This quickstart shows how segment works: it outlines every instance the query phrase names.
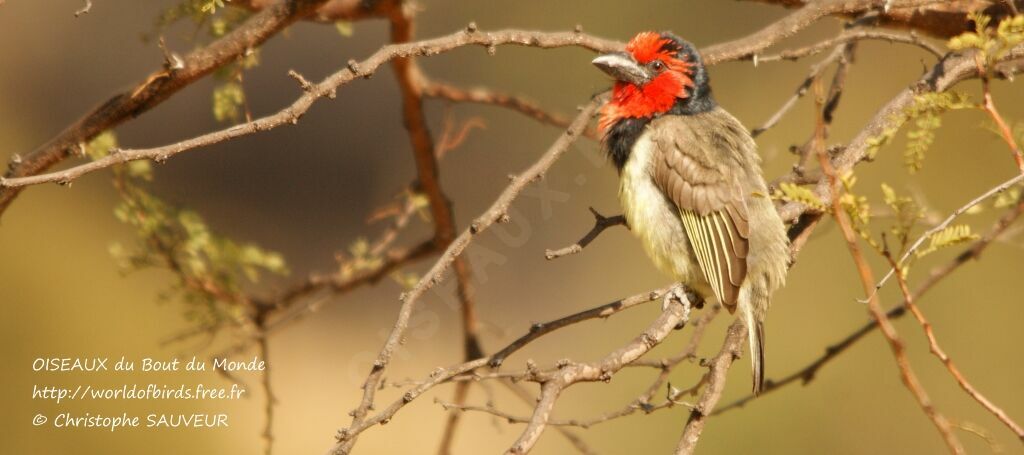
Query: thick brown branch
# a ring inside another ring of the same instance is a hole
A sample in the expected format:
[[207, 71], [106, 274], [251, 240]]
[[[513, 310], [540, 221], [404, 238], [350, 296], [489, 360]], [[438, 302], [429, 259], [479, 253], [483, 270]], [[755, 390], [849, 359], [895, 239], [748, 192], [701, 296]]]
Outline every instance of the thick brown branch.
[[[877, 22], [883, 26], [915, 29], [938, 37], [947, 38], [969, 31], [969, 13], [977, 11], [999, 20], [1014, 13], [1013, 7], [1003, 0], [975, 0], [952, 2], [942, 0], [922, 3], [919, 7], [907, 7], [895, 1], [887, 7], [855, 7], [833, 13], [853, 18], [874, 10], [878, 12]], [[790, 7], [806, 7], [810, 2], [806, 0], [751, 0]]]
[[[6, 177], [13, 178], [36, 175], [75, 153], [80, 146], [98, 134], [137, 116], [164, 101], [179, 90], [222, 66], [235, 60], [249, 50], [255, 48], [290, 24], [306, 15], [320, 2], [313, 0], [291, 0], [278, 2], [252, 17], [229, 34], [189, 54], [182, 59], [180, 68], [165, 68], [152, 73], [141, 83], [121, 93], [115, 95], [68, 127], [54, 138], [27, 155], [14, 157]], [[0, 185], [0, 215], [22, 189]]]
[[[901, 112], [913, 105], [916, 96], [925, 93], [943, 92], [962, 81], [979, 75], [972, 51], [964, 54], [956, 55], [945, 58], [914, 84], [899, 93], [878, 111], [854, 139], [845, 147], [833, 156], [831, 164], [839, 175], [843, 175], [855, 165], [867, 157], [873, 139], [879, 137], [887, 128], [892, 128], [897, 121]], [[1005, 56], [1001, 65], [997, 65], [1006, 75], [1021, 71], [1024, 67], [1024, 45], [1018, 45]], [[790, 202], [781, 208], [780, 213], [784, 220], [792, 221], [808, 210], [806, 206], [797, 202]], [[831, 200], [831, 189], [827, 179], [820, 179], [814, 191], [821, 200]]]

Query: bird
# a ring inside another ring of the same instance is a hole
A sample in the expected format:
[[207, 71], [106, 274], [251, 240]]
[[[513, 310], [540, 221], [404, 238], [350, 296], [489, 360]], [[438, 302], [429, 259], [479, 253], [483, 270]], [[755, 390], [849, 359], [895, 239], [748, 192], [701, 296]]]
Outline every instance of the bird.
[[687, 291], [702, 300], [713, 298], [746, 325], [752, 366], [754, 395], [764, 390], [765, 320], [773, 293], [784, 285], [790, 258], [786, 229], [769, 195], [755, 141], [739, 120], [717, 104], [712, 94], [708, 72], [695, 46], [670, 32], [645, 31], [634, 36], [622, 52], [604, 53], [591, 62], [614, 79], [611, 97], [599, 112], [598, 128], [601, 133], [603, 148], [619, 173], [619, 198], [627, 224], [657, 268], [677, 281], [665, 297], [666, 310], [672, 301], [686, 302]]

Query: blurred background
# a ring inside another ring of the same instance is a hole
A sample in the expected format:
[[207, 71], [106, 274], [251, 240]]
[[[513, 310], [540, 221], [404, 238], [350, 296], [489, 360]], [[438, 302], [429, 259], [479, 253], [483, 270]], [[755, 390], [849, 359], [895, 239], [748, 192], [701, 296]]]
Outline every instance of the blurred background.
[[[105, 171], [78, 179], [71, 188], [48, 185], [29, 188], [15, 201], [0, 223], [0, 340], [3, 364], [0, 452], [13, 454], [254, 453], [261, 450], [263, 400], [256, 377], [244, 377], [252, 395], [232, 402], [55, 402], [31, 399], [32, 385], [183, 383], [230, 384], [215, 373], [51, 374], [31, 371], [38, 357], [187, 358], [216, 351], [196, 341], [166, 345], [161, 341], [190, 327], [179, 302], [158, 303], [157, 295], [175, 281], [170, 272], [150, 270], [123, 276], [107, 249], [112, 242], [130, 243], [134, 232], [112, 216], [118, 198]], [[213, 230], [283, 253], [293, 274], [262, 285], [267, 289], [282, 288], [310, 271], [333, 269], [335, 253], [385, 227], [366, 223], [367, 216], [393, 200], [415, 176], [410, 147], [401, 122], [399, 94], [388, 66], [371, 78], [345, 86], [334, 101], [321, 101], [294, 127], [278, 129], [180, 155], [155, 168], [154, 193], [201, 213]], [[593, 225], [589, 205], [606, 214], [617, 214], [616, 177], [593, 141], [581, 141], [553, 168], [538, 191], [514, 204], [512, 223], [495, 227], [469, 248], [485, 349], [497, 349], [526, 331], [528, 326], [667, 284], [625, 229], [609, 230], [581, 254], [549, 262], [542, 253], [574, 242]], [[29, 152], [115, 92], [138, 82], [163, 62], [157, 44], [139, 39], [173, 1], [96, 0], [91, 12], [75, 20], [80, 0], [37, 2], [10, 0], [0, 7], [0, 160]], [[937, 453], [945, 450], [939, 435], [901, 383], [888, 346], [876, 332], [823, 369], [807, 386], [793, 385], [711, 420], [699, 444], [702, 453]], [[385, 281], [327, 301], [318, 313], [275, 334], [269, 345], [276, 396], [276, 454], [323, 453], [358, 401], [359, 386], [395, 317], [401, 285]], [[958, 271], [920, 302], [944, 347], [974, 385], [1016, 419], [1024, 418], [1021, 273], [1024, 258], [1020, 237], [994, 244], [979, 261]], [[485, 31], [504, 27], [570, 31], [577, 23], [594, 35], [623, 40], [644, 29], [673, 30], [701, 47], [746, 35], [786, 13], [783, 9], [754, 3], [690, 0], [481, 2], [468, 0], [422, 0], [417, 35], [426, 38], [449, 33], [474, 20]], [[786, 288], [777, 294], [768, 325], [768, 378], [781, 378], [823, 354], [823, 350], [869, 320], [855, 271], [835, 227], [827, 220], [797, 260]], [[883, 149], [876, 161], [858, 166], [858, 190], [881, 206], [879, 184], [886, 181], [902, 194], [925, 194], [929, 208], [943, 215], [1016, 172], [1004, 144], [989, 131], [982, 111], [961, 111], [947, 115], [921, 172], [910, 176], [902, 165], [902, 139]], [[608, 80], [590, 66], [591, 53], [575, 48], [553, 50], [501, 47], [493, 57], [480, 48], [467, 48], [419, 61], [432, 78], [467, 86], [482, 85], [528, 97], [554, 112], [570, 115], [591, 95], [607, 88]], [[441, 162], [443, 184], [454, 203], [461, 230], [490, 204], [513, 174], [536, 160], [560, 131], [498, 108], [456, 104], [450, 112], [458, 121], [478, 116], [487, 124]], [[246, 73], [245, 91], [254, 115], [276, 112], [301, 93], [286, 71], [292, 68], [315, 81], [372, 52], [388, 39], [385, 21], [356, 22], [348, 38], [329, 25], [298, 23], [263, 46], [260, 66]], [[833, 143], [849, 140], [880, 106], [935, 62], [917, 48], [868, 41], [860, 46], [833, 129]], [[818, 56], [797, 62], [721, 64], [710, 69], [717, 100], [749, 127], [760, 125], [790, 97]], [[389, 382], [424, 377], [435, 368], [462, 360], [459, 317], [450, 279], [420, 302], [408, 336], [386, 375]], [[559, 359], [592, 360], [631, 339], [657, 315], [659, 303], [553, 333], [506, 361], [506, 369], [522, 368], [528, 358], [546, 366]], [[954, 421], [987, 433], [1004, 453], [1024, 453], [1010, 432], [962, 391], [927, 348], [920, 326], [907, 317], [897, 322], [913, 364], [937, 407]], [[124, 147], [161, 146], [222, 127], [211, 114], [212, 80], [197, 82], [147, 114], [115, 130]], [[451, 385], [439, 387], [401, 411], [388, 425], [363, 432], [356, 453], [434, 453], [447, 415], [432, 399], [451, 400]], [[675, 446], [688, 411], [679, 407], [645, 416], [641, 413], [576, 432], [599, 453], [668, 453]], [[33, 414], [77, 413], [228, 412], [230, 428], [105, 430], [32, 427]], [[554, 410], [559, 418], [585, 418], [622, 408], [645, 389], [656, 372], [629, 368], [608, 384], [584, 384], [571, 388]], [[758, 138], [769, 179], [788, 171], [794, 159], [787, 149], [808, 139], [813, 123], [812, 101], [806, 98], [775, 128]], [[466, 413], [454, 446], [455, 453], [495, 453], [505, 450], [522, 429], [482, 413]], [[493, 404], [512, 413], [526, 416], [529, 409], [501, 388], [471, 387], [469, 405]], [[1006, 119], [1024, 120], [1024, 90], [998, 81], [993, 92]], [[732, 369], [723, 405], [749, 393], [749, 368], [745, 359]], [[789, 48], [836, 34], [841, 24], [830, 18], [783, 44]], [[718, 317], [698, 354], [717, 354], [729, 317]], [[574, 453], [565, 439], [549, 429], [534, 453]], [[670, 381], [682, 389], [694, 383], [705, 370], [695, 364], [678, 367]], [[930, 256], [912, 270], [912, 286], [932, 266], [953, 258], [953, 249]], [[994, 447], [976, 434], [957, 430], [970, 453], [990, 453]], [[188, 52], [189, 26], [165, 31], [171, 49]], [[690, 335], [684, 329], [652, 353], [656, 357], [678, 352]], [[982, 233], [1000, 213], [990, 209], [964, 220]], [[435, 136], [441, 129], [445, 103], [427, 101]], [[402, 239], [411, 244], [429, 233], [428, 224], [418, 219]], [[401, 395], [403, 389], [387, 388], [377, 398], [383, 404]], [[892, 284], [880, 294], [885, 305], [899, 303]], [[406, 270], [420, 273], [433, 261], [427, 260]], [[978, 81], [959, 87], [977, 96]]]

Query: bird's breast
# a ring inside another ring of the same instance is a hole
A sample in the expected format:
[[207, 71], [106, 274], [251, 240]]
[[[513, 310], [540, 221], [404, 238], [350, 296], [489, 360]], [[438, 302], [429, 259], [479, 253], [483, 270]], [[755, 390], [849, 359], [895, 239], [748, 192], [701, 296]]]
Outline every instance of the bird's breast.
[[700, 289], [704, 284], [704, 279], [700, 272], [686, 236], [679, 213], [675, 207], [654, 182], [651, 171], [656, 152], [648, 130], [637, 140], [620, 174], [619, 199], [631, 231], [639, 238], [647, 254], [661, 271], [669, 275], [674, 279]]

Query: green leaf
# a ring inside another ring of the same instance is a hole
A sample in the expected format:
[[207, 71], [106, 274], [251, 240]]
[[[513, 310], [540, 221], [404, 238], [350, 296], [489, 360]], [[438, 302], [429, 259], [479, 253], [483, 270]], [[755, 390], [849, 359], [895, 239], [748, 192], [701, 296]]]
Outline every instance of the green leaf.
[[213, 114], [216, 120], [220, 122], [227, 122], [225, 121], [237, 122], [241, 116], [241, 108], [244, 104], [245, 100], [245, 96], [241, 84], [234, 82], [227, 82], [216, 87], [213, 92]]
[[94, 137], [85, 147], [85, 152], [87, 156], [94, 160], [97, 160], [109, 154], [111, 150], [118, 148], [118, 143], [116, 135], [110, 130], [106, 130]]
[[215, 14], [218, 8], [224, 8], [225, 6], [224, 0], [204, 0], [204, 1], [200, 8], [200, 11], [211, 15]]
[[953, 225], [936, 232], [929, 237], [930, 243], [928, 247], [922, 250], [918, 250], [915, 255], [919, 258], [940, 249], [968, 242], [976, 239], [980, 236], [973, 234], [969, 225]]
[[779, 185], [776, 196], [777, 199], [793, 202], [798, 202], [819, 211], [827, 211], [827, 206], [813, 191], [808, 188], [791, 183], [785, 182]]
[[336, 29], [341, 36], [345, 37], [349, 37], [353, 36], [354, 31], [353, 27], [353, 23], [351, 21], [341, 20], [334, 23]]

